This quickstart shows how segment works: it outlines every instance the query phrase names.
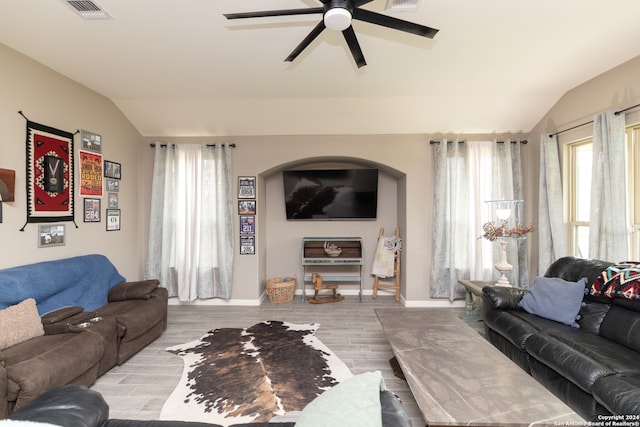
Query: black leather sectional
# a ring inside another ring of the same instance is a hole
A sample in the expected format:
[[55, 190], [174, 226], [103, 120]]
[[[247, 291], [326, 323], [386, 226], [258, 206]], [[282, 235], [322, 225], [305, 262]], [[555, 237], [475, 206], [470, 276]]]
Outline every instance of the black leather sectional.
[[[211, 424], [199, 422], [175, 421], [109, 419], [109, 408], [103, 397], [97, 392], [78, 385], [67, 385], [47, 391], [10, 416], [10, 420], [37, 422], [69, 427], [223, 427], [216, 424]], [[411, 422], [400, 401], [392, 392], [386, 390], [380, 392], [382, 427], [411, 427]], [[293, 427], [295, 422], [279, 422], [249, 423], [235, 424], [230, 427]]]
[[484, 288], [483, 309], [487, 337], [491, 343], [587, 420], [600, 421], [611, 415], [620, 415], [621, 419], [640, 421], [640, 370], [640, 300], [621, 296], [592, 296], [589, 291], [596, 280], [613, 263], [604, 261], [564, 257], [554, 262], [545, 273], [545, 277], [557, 277], [573, 283], [586, 276], [589, 280], [577, 322], [580, 328], [574, 327], [528, 313], [518, 305], [526, 291], [516, 288], [490, 286]]

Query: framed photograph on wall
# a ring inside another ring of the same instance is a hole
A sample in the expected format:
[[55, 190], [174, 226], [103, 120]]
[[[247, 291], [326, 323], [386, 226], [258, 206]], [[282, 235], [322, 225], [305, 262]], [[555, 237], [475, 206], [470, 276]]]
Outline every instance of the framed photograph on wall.
[[81, 130], [81, 149], [90, 151], [98, 153], [102, 152], [101, 136], [95, 133], [85, 130]]
[[42, 248], [46, 247], [61, 246], [65, 245], [66, 241], [65, 226], [64, 224], [48, 224], [44, 225], [38, 225], [38, 247]]
[[120, 230], [121, 222], [121, 213], [120, 209], [106, 209], [106, 231], [115, 231]]
[[240, 254], [244, 255], [248, 254], [251, 255], [255, 254], [255, 237], [253, 236], [240, 236]]
[[238, 203], [238, 214], [241, 215], [255, 215], [256, 213], [256, 201], [254, 200], [239, 200]]
[[255, 234], [255, 216], [253, 215], [241, 215], [240, 218], [240, 233], [243, 234]]
[[84, 222], [101, 222], [100, 212], [101, 214], [101, 199], [95, 198], [84, 198]]
[[256, 176], [239, 176], [238, 179], [238, 198], [243, 199], [254, 199], [256, 196]]
[[119, 186], [120, 182], [116, 180], [112, 179], [106, 179], [106, 190], [109, 192], [119, 192]]
[[117, 179], [121, 179], [121, 164], [119, 163], [114, 162], [106, 160], [104, 160], [104, 176], [107, 178]]
[[119, 206], [119, 194], [117, 193], [108, 193], [108, 208], [111, 209], [117, 209]]

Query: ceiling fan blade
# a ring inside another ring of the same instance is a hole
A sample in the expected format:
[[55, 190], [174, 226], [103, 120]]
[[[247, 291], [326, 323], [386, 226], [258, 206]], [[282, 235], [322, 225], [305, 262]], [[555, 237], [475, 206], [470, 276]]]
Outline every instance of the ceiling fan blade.
[[321, 20], [318, 24], [303, 40], [289, 55], [284, 61], [290, 62], [294, 61], [301, 52], [326, 28], [324, 22]]
[[322, 3], [328, 8], [337, 7], [342, 7], [346, 8], [350, 10], [372, 2], [373, 0], [318, 0]]
[[429, 38], [433, 38], [439, 30], [429, 27], [402, 20], [364, 9], [358, 9], [353, 10], [353, 18], [363, 21], [397, 30], [406, 32]]
[[354, 59], [359, 69], [360, 68], [367, 65], [355, 33], [352, 26], [350, 26], [342, 32], [347, 43], [350, 49]]
[[279, 10], [263, 11], [247, 12], [224, 14], [227, 19], [240, 19], [247, 18], [270, 17], [278, 16], [299, 15], [312, 14], [323, 13], [323, 7], [317, 7], [315, 8], [309, 8], [291, 9]]

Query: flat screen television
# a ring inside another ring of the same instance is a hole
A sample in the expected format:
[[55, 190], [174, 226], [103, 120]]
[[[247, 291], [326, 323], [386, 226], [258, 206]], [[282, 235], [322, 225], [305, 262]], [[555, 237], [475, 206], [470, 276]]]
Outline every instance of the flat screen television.
[[376, 218], [377, 211], [378, 169], [317, 169], [313, 170], [292, 170], [284, 171], [283, 176], [286, 214], [287, 220], [371, 220]]

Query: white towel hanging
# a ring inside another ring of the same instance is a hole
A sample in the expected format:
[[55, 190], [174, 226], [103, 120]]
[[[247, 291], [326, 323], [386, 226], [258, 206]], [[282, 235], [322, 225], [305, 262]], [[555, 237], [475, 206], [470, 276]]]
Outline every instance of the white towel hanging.
[[392, 238], [381, 236], [379, 239], [377, 248], [372, 266], [372, 270], [371, 274], [382, 278], [393, 277], [395, 273], [395, 254], [392, 243]]

